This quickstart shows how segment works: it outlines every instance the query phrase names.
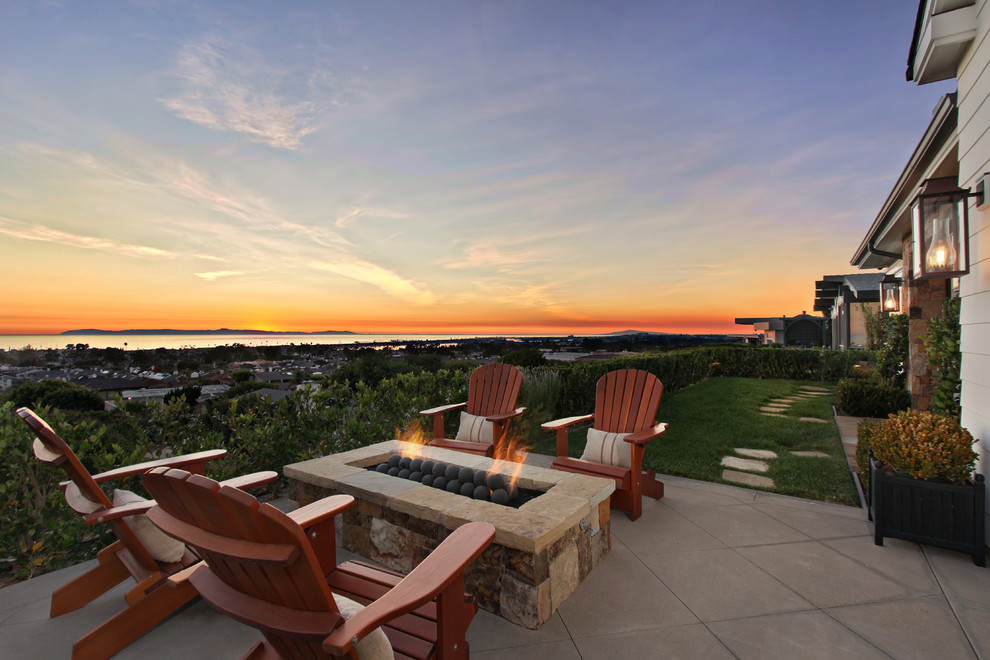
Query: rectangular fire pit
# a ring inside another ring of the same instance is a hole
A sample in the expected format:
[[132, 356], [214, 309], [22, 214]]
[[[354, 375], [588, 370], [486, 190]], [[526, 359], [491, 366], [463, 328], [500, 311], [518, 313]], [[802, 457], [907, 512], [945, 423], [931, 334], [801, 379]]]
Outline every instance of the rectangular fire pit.
[[476, 597], [479, 606], [527, 628], [537, 628], [548, 619], [610, 549], [609, 497], [614, 489], [614, 481], [524, 465], [519, 472], [519, 487], [543, 492], [517, 509], [467, 497], [366, 469], [384, 461], [394, 452], [415, 453], [423, 458], [478, 469], [492, 469], [510, 475], [515, 465], [458, 452], [393, 440], [346, 452], [286, 466], [283, 471], [289, 481], [290, 497], [302, 505], [338, 493], [351, 494], [357, 503], [343, 515], [339, 531], [342, 547], [392, 569], [407, 574], [453, 530], [470, 521], [486, 521], [497, 527], [494, 541], [466, 574], [467, 590]]

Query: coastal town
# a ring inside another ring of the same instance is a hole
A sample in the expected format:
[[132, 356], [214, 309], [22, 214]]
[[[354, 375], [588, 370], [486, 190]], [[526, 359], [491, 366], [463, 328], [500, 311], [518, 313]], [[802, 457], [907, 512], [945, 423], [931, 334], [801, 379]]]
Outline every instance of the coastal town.
[[28, 383], [50, 380], [66, 381], [95, 390], [106, 399], [118, 394], [125, 400], [162, 402], [171, 393], [189, 387], [199, 388], [197, 399], [201, 402], [223, 394], [239, 383], [253, 383], [242, 388], [276, 400], [297, 389], [325, 379], [358, 358], [370, 355], [393, 362], [404, 362], [428, 369], [436, 369], [451, 361], [467, 361], [477, 364], [493, 361], [510, 352], [534, 347], [547, 362], [597, 361], [659, 348], [676, 348], [719, 343], [738, 343], [741, 338], [728, 335], [679, 335], [633, 332], [614, 335], [551, 337], [518, 337], [455, 339], [411, 342], [384, 341], [372, 343], [336, 344], [304, 344], [253, 346], [238, 344], [200, 348], [129, 350], [114, 348], [93, 348], [86, 344], [68, 343], [64, 348], [41, 350], [28, 347], [0, 351], [0, 393]]

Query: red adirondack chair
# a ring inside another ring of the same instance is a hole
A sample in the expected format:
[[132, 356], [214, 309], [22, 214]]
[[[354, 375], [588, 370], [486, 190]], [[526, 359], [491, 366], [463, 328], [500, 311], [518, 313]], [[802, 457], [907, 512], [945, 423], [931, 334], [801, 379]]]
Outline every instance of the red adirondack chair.
[[[607, 373], [597, 382], [595, 413], [566, 418], [542, 424], [540, 428], [556, 432], [557, 448], [552, 467], [559, 470], [615, 479], [616, 488], [611, 497], [611, 506], [628, 512], [632, 521], [641, 516], [643, 494], [658, 499], [663, 496], [663, 483], [656, 480], [654, 470], [643, 471], [642, 464], [644, 452], [649, 441], [665, 432], [668, 424], [655, 422], [655, 417], [664, 388], [656, 375], [640, 370], [620, 370]], [[569, 458], [568, 429], [575, 424], [589, 421], [593, 422], [584, 454], [579, 458]]]
[[[267, 640], [252, 647], [242, 658], [318, 658], [370, 656], [412, 658], [467, 659], [466, 631], [477, 609], [472, 598], [464, 593], [464, 571], [494, 539], [495, 528], [487, 523], [471, 523], [458, 528], [406, 577], [359, 562], [335, 565], [334, 517], [354, 503], [350, 495], [335, 495], [286, 514], [237, 489], [223, 486], [208, 478], [162, 467], [147, 474], [142, 479], [159, 504], [147, 514], [160, 529], [194, 547], [205, 560], [169, 580], [178, 587], [190, 583], [215, 608], [262, 631]], [[365, 606], [358, 611], [340, 595]]]
[[[475, 370], [470, 377], [468, 401], [420, 411], [421, 415], [433, 417], [433, 438], [427, 443], [431, 446], [441, 447], [490, 457], [509, 458], [506, 433], [509, 422], [524, 412], [525, 408], [515, 406], [523, 381], [522, 373], [514, 366], [501, 363], [490, 363]], [[444, 432], [444, 414], [448, 412], [462, 409], [459, 431], [454, 439], [446, 439]]]
[[[192, 588], [177, 590], [163, 588], [167, 577], [201, 560], [192, 552], [162, 535], [143, 516], [155, 503], [151, 499], [142, 501], [128, 493], [125, 498], [133, 503], [116, 506], [98, 484], [138, 475], [160, 466], [180, 467], [202, 475], [206, 462], [224, 457], [226, 450], [212, 450], [137, 464], [91, 475], [71, 449], [44, 421], [28, 408], [19, 408], [17, 413], [35, 433], [34, 452], [39, 461], [64, 469], [70, 480], [62, 484], [69, 506], [82, 516], [85, 524], [108, 524], [118, 540], [98, 553], [96, 566], [53, 592], [50, 613], [53, 618], [80, 608], [130, 577], [138, 584], [127, 592], [125, 608], [102, 624], [81, 637], [73, 644], [73, 659], [106, 659], [117, 653], [197, 595]], [[272, 482], [279, 476], [273, 471], [225, 481], [237, 487], [250, 488]]]

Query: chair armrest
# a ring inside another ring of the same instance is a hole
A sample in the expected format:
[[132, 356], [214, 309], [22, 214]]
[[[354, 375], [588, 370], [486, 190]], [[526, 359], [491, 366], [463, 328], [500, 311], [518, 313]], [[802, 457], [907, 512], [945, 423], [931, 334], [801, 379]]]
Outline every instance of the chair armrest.
[[487, 416], [486, 420], [490, 422], [500, 422], [509, 420], [518, 416], [524, 413], [526, 409], [525, 407], [520, 407], [509, 412], [496, 414], [496, 415]]
[[174, 589], [178, 589], [188, 585], [192, 574], [200, 570], [210, 571], [209, 567], [203, 561], [199, 561], [169, 576], [166, 580], [168, 586]]
[[667, 430], [668, 423], [660, 423], [653, 426], [633, 432], [623, 439], [627, 442], [642, 445], [644, 445], [654, 438], [662, 434]]
[[274, 482], [278, 479], [278, 473], [274, 471], [261, 471], [259, 472], [243, 475], [219, 482], [221, 486], [228, 486], [242, 490], [248, 490]]
[[449, 536], [424, 560], [396, 586], [347, 620], [323, 641], [324, 650], [332, 654], [343, 655], [350, 649], [356, 639], [361, 639], [371, 631], [399, 615], [413, 610], [445, 591], [486, 548], [495, 536], [495, 528], [489, 523], [475, 522], [462, 525]]
[[569, 454], [569, 438], [568, 429], [575, 424], [593, 420], [595, 415], [589, 413], [588, 415], [576, 416], [560, 419], [545, 423], [541, 425], [542, 429], [556, 432], [556, 455], [559, 457], [567, 457]]
[[83, 516], [83, 522], [87, 525], [92, 525], [146, 513], [147, 511], [156, 506], [155, 500], [147, 500], [143, 502], [137, 502], [130, 504], [106, 509], [89, 514]]
[[311, 527], [337, 515], [354, 505], [354, 498], [350, 495], [334, 495], [314, 502], [290, 512], [287, 515], [304, 529]]
[[548, 431], [553, 431], [571, 426], [577, 423], [593, 420], [594, 416], [593, 414], [586, 414], [588, 415], [577, 416], [564, 418], [545, 423], [541, 425], [541, 428]]
[[418, 414], [426, 416], [440, 414], [463, 407], [466, 407], [467, 402], [461, 402], [463, 403], [450, 404], [429, 409], [422, 411]]
[[[111, 508], [85, 515], [82, 519], [87, 526], [145, 513], [157, 504], [153, 499]], [[245, 475], [221, 482], [221, 485], [231, 486], [243, 490], [249, 489], [275, 481], [278, 477], [277, 472], [268, 471]]]
[[335, 517], [354, 505], [354, 496], [341, 494], [318, 500], [286, 514], [301, 527], [306, 535], [320, 565], [322, 572], [326, 576], [336, 569], [336, 524]]
[[158, 467], [183, 468], [221, 458], [226, 455], [226, 450], [216, 449], [140, 463], [111, 470], [100, 474], [92, 475], [93, 480], [98, 483], [113, 479], [119, 479], [142, 474]]

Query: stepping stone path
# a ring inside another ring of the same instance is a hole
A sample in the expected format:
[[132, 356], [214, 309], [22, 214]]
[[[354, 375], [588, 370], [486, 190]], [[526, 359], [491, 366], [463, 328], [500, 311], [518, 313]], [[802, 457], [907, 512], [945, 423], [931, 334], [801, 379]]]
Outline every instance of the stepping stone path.
[[764, 473], [769, 470], [769, 466], [766, 462], [754, 459], [740, 458], [732, 456], [723, 456], [721, 463], [723, 467], [754, 472], [759, 472]]
[[[721, 464], [724, 468], [722, 478], [727, 481], [740, 484], [771, 489], [775, 487], [774, 481], [770, 478], [751, 474], [753, 471], [763, 473], [769, 471], [769, 464], [765, 461], [777, 458], [777, 454], [773, 451], [741, 448], [735, 448], [734, 451], [745, 458], [734, 456], [723, 456]], [[743, 470], [748, 472], [739, 472]]]
[[[798, 401], [813, 400], [819, 397], [830, 395], [830, 390], [826, 388], [814, 386], [802, 386], [797, 393], [786, 397], [777, 398], [772, 400], [760, 407], [761, 415], [772, 417], [786, 417], [785, 413], [789, 410], [790, 405]], [[814, 423], [827, 423], [828, 420], [810, 417], [800, 417], [799, 421]]]
[[[771, 478], [754, 474], [767, 472], [769, 468], [767, 461], [775, 459], [779, 456], [774, 451], [742, 448], [735, 448], [734, 452], [739, 456], [724, 456], [721, 461], [723, 469], [722, 478], [727, 481], [744, 485], [771, 489], [775, 488], [775, 483]], [[771, 400], [759, 408], [763, 416], [786, 418], [786, 413], [792, 404], [799, 401], [811, 400], [831, 394], [828, 388], [812, 386], [802, 386], [798, 392], [792, 395]], [[813, 458], [828, 458], [828, 454], [818, 451], [791, 451], [794, 456]], [[809, 417], [800, 417], [799, 421], [814, 423], [828, 423], [825, 419]]]

